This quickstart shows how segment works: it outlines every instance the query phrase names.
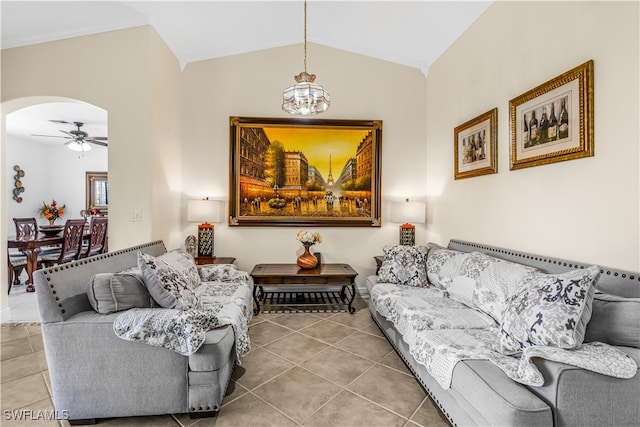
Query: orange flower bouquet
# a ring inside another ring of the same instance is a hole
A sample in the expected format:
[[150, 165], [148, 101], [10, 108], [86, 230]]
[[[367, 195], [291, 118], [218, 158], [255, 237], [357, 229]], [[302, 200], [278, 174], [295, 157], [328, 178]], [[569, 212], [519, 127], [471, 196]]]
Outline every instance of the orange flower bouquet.
[[39, 214], [48, 220], [50, 225], [54, 225], [55, 220], [62, 217], [66, 208], [66, 204], [59, 207], [56, 201], [52, 200], [51, 204], [47, 205], [44, 201], [39, 209]]

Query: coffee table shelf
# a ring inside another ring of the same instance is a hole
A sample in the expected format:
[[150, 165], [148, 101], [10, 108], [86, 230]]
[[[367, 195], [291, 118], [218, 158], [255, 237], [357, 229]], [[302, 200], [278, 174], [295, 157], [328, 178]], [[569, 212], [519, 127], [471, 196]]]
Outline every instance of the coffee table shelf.
[[[251, 272], [255, 284], [253, 294], [255, 305], [254, 314], [260, 314], [260, 301], [264, 304], [283, 306], [334, 305], [347, 305], [347, 311], [353, 315], [355, 309], [352, 305], [355, 295], [355, 278], [357, 274], [349, 264], [322, 264], [313, 269], [301, 269], [295, 264], [257, 264]], [[296, 287], [296, 290], [290, 290], [286, 287]], [[264, 286], [270, 286], [265, 292]]]

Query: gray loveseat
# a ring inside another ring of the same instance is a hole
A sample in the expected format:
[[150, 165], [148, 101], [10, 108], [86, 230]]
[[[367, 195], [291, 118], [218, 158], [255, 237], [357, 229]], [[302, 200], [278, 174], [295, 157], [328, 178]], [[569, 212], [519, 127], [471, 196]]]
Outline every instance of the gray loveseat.
[[183, 356], [171, 350], [123, 340], [114, 335], [113, 322], [120, 313], [100, 314], [93, 310], [87, 295], [88, 284], [97, 273], [120, 272], [136, 266], [138, 251], [158, 257], [167, 251], [161, 240], [34, 272], [34, 279], [42, 327], [43, 339], [52, 387], [53, 401], [57, 412], [75, 424], [87, 423], [97, 418], [104, 418], [179, 413], [188, 413], [193, 417], [214, 416], [220, 408], [236, 359], [233, 327], [226, 325], [207, 332], [204, 344], [192, 356]]
[[[370, 297], [369, 309], [374, 320], [442, 412], [453, 425], [534, 426], [640, 426], [640, 374], [632, 367], [633, 379], [619, 379], [561, 363], [538, 358], [532, 360], [544, 378], [544, 385], [537, 387], [523, 385], [511, 379], [489, 360], [462, 360], [455, 365], [449, 388], [444, 388], [411, 353], [407, 343], [394, 323], [378, 312], [371, 297], [374, 287], [380, 285], [377, 275], [368, 277], [366, 283]], [[603, 267], [595, 289], [614, 296], [611, 300], [604, 299], [594, 300], [590, 322], [586, 326], [584, 342], [595, 341], [607, 342], [628, 355], [640, 366], [640, 274]], [[546, 273], [562, 273], [587, 267], [580, 263], [452, 239], [447, 249], [468, 253], [477, 252], [539, 269]]]

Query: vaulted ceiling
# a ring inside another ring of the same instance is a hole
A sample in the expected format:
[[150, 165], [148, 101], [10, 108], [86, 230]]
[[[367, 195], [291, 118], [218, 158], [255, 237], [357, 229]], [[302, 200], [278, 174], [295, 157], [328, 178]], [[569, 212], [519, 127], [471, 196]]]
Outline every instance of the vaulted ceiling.
[[[167, 44], [183, 67], [192, 62], [299, 43], [303, 43], [303, 1], [46, 1], [0, 1], [1, 14], [0, 41], [2, 49], [151, 24]], [[426, 75], [430, 65], [491, 5], [490, 1], [336, 1], [308, 0], [308, 41], [421, 69]], [[23, 137], [30, 138], [30, 134], [50, 131], [51, 127], [49, 122], [46, 129], [38, 129], [32, 125]], [[58, 106], [56, 119], [72, 122], [79, 119], [65, 116]], [[13, 132], [8, 121], [7, 133]]]

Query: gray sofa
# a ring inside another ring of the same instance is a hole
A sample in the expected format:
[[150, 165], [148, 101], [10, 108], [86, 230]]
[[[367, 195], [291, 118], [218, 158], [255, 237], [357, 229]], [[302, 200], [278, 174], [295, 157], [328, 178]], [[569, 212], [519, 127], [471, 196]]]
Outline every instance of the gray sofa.
[[220, 408], [236, 359], [233, 327], [227, 325], [207, 332], [204, 345], [192, 356], [183, 356], [171, 350], [123, 340], [114, 335], [113, 322], [120, 312], [105, 315], [94, 312], [87, 295], [87, 286], [97, 273], [119, 272], [136, 266], [138, 250], [157, 257], [167, 251], [161, 240], [37, 271], [33, 274], [41, 319], [44, 345], [51, 380], [53, 399], [56, 410], [75, 424], [87, 423], [97, 418], [104, 418], [179, 413], [188, 413], [193, 417], [214, 416]]
[[[370, 297], [371, 316], [442, 412], [453, 425], [534, 426], [640, 426], [640, 373], [629, 379], [618, 379], [560, 363], [538, 358], [533, 361], [546, 379], [542, 387], [529, 387], [514, 381], [488, 360], [465, 360], [455, 364], [450, 389], [444, 389], [411, 354], [408, 346], [394, 324], [377, 312]], [[598, 306], [594, 303], [591, 321], [586, 327], [585, 343], [596, 335], [601, 342], [613, 323], [624, 325], [624, 334], [630, 334], [634, 347], [616, 346], [640, 365], [640, 327], [638, 315], [628, 316], [628, 312], [619, 311], [615, 305]], [[506, 260], [535, 267], [547, 273], [561, 273], [585, 267], [580, 263], [452, 239], [447, 248], [463, 252], [478, 252]], [[640, 309], [640, 274], [603, 267], [595, 289], [610, 294], [630, 299]], [[367, 278], [366, 284], [370, 296], [378, 281], [378, 275]], [[615, 334], [611, 334], [611, 344], [617, 344]]]

